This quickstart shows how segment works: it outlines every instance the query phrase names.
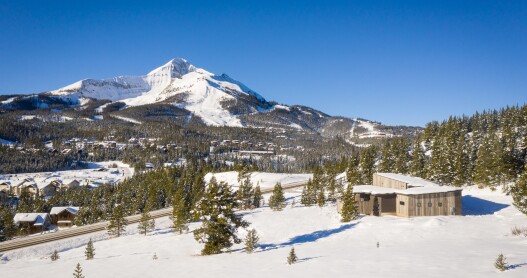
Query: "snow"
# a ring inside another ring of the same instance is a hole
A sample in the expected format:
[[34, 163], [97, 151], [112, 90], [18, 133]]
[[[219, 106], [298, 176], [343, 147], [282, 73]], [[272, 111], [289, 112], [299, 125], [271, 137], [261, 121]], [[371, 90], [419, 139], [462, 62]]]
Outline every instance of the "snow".
[[[26, 180], [36, 184], [38, 188], [42, 188], [54, 181], [62, 181], [65, 185], [75, 180], [79, 181], [81, 185], [97, 186], [106, 183], [114, 183], [134, 175], [134, 169], [127, 164], [123, 163], [120, 161], [107, 161], [109, 162], [90, 163], [88, 169], [48, 172], [25, 173], [13, 174], [8, 174], [0, 175], [0, 180], [13, 183], [11, 184], [19, 184]], [[111, 167], [109, 171], [95, 171], [102, 167], [108, 167], [114, 164], [118, 165], [114, 172]]]
[[416, 187], [411, 188], [404, 190], [371, 185], [357, 185], [353, 187], [353, 192], [356, 193], [384, 194], [391, 194], [395, 193], [407, 195], [429, 194], [434, 193], [441, 193], [454, 191], [461, 190], [461, 188], [449, 186], [444, 186]]
[[391, 179], [400, 181], [406, 183], [410, 186], [419, 187], [439, 187], [439, 185], [430, 181], [425, 180], [417, 177], [408, 176], [400, 174], [394, 173], [376, 173], [377, 175], [385, 177]]
[[114, 115], [110, 115], [111, 117], [119, 119], [124, 121], [129, 122], [136, 124], [141, 124], [143, 123], [139, 121], [132, 118], [125, 117], [121, 116]]
[[[483, 190], [471, 187], [464, 190], [464, 216], [445, 216], [410, 218], [366, 216], [349, 223], [341, 223], [334, 204], [322, 208], [299, 206], [299, 192], [287, 193], [288, 205], [282, 212], [273, 212], [267, 207], [244, 212], [244, 219], [251, 223], [250, 228], [255, 228], [260, 238], [259, 248], [252, 254], [244, 253], [242, 244], [233, 246], [231, 253], [209, 256], [199, 256], [202, 245], [195, 241], [191, 232], [198, 227], [200, 223], [191, 223], [190, 232], [180, 235], [174, 234], [170, 228], [171, 222], [168, 217], [156, 219], [156, 230], [145, 236], [137, 234], [137, 225], [129, 225], [126, 236], [110, 239], [105, 232], [100, 232], [27, 248], [6, 252], [0, 263], [1, 277], [70, 277], [78, 261], [86, 277], [178, 277], [250, 277], [261, 278], [276, 277], [461, 277], [527, 277], [527, 238], [510, 235], [510, 229], [515, 226], [527, 226], [527, 217], [511, 205], [511, 198], [498, 191]], [[504, 254], [512, 268], [502, 273], [497, 271], [492, 264], [500, 252]], [[86, 261], [84, 257], [85, 245], [91, 237], [94, 241], [95, 260]], [[300, 259], [296, 265], [286, 265], [286, 258], [292, 246]], [[48, 257], [54, 249], [60, 252], [60, 259], [53, 263]], [[244, 238], [246, 231], [240, 230], [240, 236]], [[296, 206], [290, 206], [294, 197]], [[156, 253], [158, 260], [151, 259]]]
[[[99, 80], [88, 79], [82, 80], [57, 90], [49, 92], [53, 95], [75, 99], [80, 103], [82, 98], [108, 99], [114, 102], [123, 102], [128, 106], [136, 106], [168, 101], [168, 99], [179, 96], [185, 100], [181, 102], [172, 102], [178, 107], [186, 109], [198, 116], [208, 125], [219, 126], [242, 126], [241, 120], [220, 105], [225, 100], [237, 100], [233, 95], [245, 94], [254, 96], [262, 102], [266, 102], [264, 98], [241, 83], [224, 74], [218, 76], [203, 69], [197, 68], [184, 59], [176, 58], [143, 76], [121, 76], [109, 79]], [[105, 105], [98, 108], [100, 112]], [[256, 110], [265, 109], [258, 106]]]
[[[262, 189], [267, 188], [273, 188], [278, 181], [283, 185], [290, 183], [305, 181], [312, 179], [313, 175], [311, 174], [294, 174], [278, 173], [256, 172], [252, 172], [250, 179], [255, 187], [258, 183]], [[228, 172], [214, 173], [210, 173], [206, 174], [205, 179], [206, 182], [209, 182], [213, 175], [219, 183], [222, 181], [227, 183], [235, 188], [239, 186], [238, 180], [238, 172], [234, 171], [230, 171]]]
[[16, 213], [14, 217], [14, 221], [15, 223], [24, 222], [35, 222], [34, 226], [35, 225], [43, 225], [48, 215], [47, 213]]
[[15, 145], [15, 142], [14, 142], [0, 138], [0, 145]]
[[57, 214], [61, 213], [62, 211], [67, 210], [74, 214], [75, 214], [79, 211], [80, 207], [73, 207], [69, 206], [71, 207], [53, 207], [50, 212], [50, 215]]

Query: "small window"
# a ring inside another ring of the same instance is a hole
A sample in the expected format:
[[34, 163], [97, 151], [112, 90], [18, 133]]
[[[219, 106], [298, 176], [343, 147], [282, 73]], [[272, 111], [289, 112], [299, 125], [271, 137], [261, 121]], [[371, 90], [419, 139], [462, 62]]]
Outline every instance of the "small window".
[[419, 201], [417, 204], [417, 207], [421, 207], [421, 203]]
[[442, 207], [442, 202], [439, 202], [438, 205], [438, 207]]
[[430, 201], [428, 204], [428, 207], [432, 207], [432, 203]]
[[403, 205], [404, 207], [405, 203], [404, 201], [400, 201], [399, 203], [402, 207]]
[[368, 194], [360, 194], [361, 201], [370, 201], [370, 195]]

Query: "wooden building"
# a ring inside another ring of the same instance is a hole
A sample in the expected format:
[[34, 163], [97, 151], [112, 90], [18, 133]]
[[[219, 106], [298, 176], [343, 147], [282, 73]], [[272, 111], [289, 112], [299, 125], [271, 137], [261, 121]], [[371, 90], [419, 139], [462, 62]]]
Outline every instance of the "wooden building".
[[39, 233], [47, 230], [50, 225], [51, 225], [51, 221], [48, 213], [16, 213], [14, 217], [14, 221], [17, 226], [21, 232], [30, 234]]
[[74, 221], [77, 214], [80, 208], [78, 207], [53, 207], [50, 213], [51, 223], [59, 227], [69, 227], [73, 226]]
[[363, 214], [380, 216], [385, 215], [392, 215], [404, 217], [451, 215], [462, 215], [462, 189], [450, 186], [442, 186], [423, 179], [399, 174], [389, 173], [375, 173], [373, 176], [373, 185], [362, 185], [354, 186], [353, 191], [359, 207], [359, 212]]

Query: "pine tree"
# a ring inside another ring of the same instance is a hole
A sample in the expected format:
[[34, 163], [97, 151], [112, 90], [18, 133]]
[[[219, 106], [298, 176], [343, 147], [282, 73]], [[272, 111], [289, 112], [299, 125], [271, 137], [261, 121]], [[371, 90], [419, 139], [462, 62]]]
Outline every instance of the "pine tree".
[[184, 232], [188, 231], [188, 223], [191, 217], [190, 207], [187, 200], [183, 189], [183, 185], [180, 185], [175, 194], [173, 198], [173, 210], [171, 218], [172, 222], [173, 220], [173, 225], [174, 231], [180, 234]]
[[16, 225], [13, 219], [15, 214], [13, 209], [9, 206], [1, 206], [0, 204], [0, 242], [8, 240], [14, 237], [16, 233]]
[[263, 201], [263, 196], [261, 192], [260, 187], [261, 186], [257, 185], [254, 190], [254, 194], [252, 202], [252, 206], [255, 208], [259, 208], [261, 205], [262, 199]]
[[237, 199], [241, 204], [241, 208], [244, 209], [248, 209], [252, 207], [252, 201], [254, 193], [252, 183], [250, 179], [250, 175], [247, 175], [246, 178], [241, 181], [238, 189], [236, 197]]
[[312, 179], [309, 179], [306, 186], [303, 188], [301, 196], [301, 204], [305, 205], [306, 206], [311, 206], [315, 204], [316, 202], [316, 190], [311, 180]]
[[60, 256], [57, 250], [54, 250], [50, 257], [51, 260], [54, 261], [58, 260], [60, 257]]
[[257, 248], [259, 240], [259, 238], [255, 229], [253, 229], [249, 231], [248, 232], [245, 239], [245, 248], [246, 252], [250, 254]]
[[296, 263], [298, 259], [294, 249], [294, 247], [292, 247], [289, 253], [289, 256], [287, 258], [287, 263], [290, 265]]
[[115, 206], [110, 217], [110, 222], [107, 228], [109, 235], [118, 237], [123, 233], [126, 231], [127, 220], [124, 217], [124, 209], [122, 205]]
[[138, 229], [140, 232], [142, 234], [146, 236], [148, 232], [150, 232], [154, 230], [155, 228], [155, 219], [152, 218], [149, 213], [147, 209], [145, 209], [142, 214], [141, 217], [140, 221], [138, 225]]
[[369, 146], [362, 151], [360, 155], [360, 160], [359, 164], [361, 169], [361, 181], [366, 184], [372, 184], [373, 176], [374, 171], [375, 173], [375, 162], [377, 154], [377, 148], [374, 146]]
[[410, 162], [410, 173], [415, 176], [423, 178], [427, 177], [426, 176], [425, 170], [426, 164], [426, 157], [422, 147], [421, 146], [421, 139], [418, 135], [415, 140], [413, 145], [412, 158]]
[[320, 188], [317, 198], [317, 203], [319, 207], [323, 207], [325, 204], [326, 200], [323, 188], [321, 190]]
[[357, 185], [362, 183], [361, 174], [359, 167], [359, 158], [356, 154], [352, 154], [349, 161], [348, 167], [346, 171], [346, 175], [348, 183], [352, 185]]
[[328, 173], [328, 178], [327, 195], [327, 201], [331, 202], [335, 202], [336, 200], [337, 193], [336, 180], [336, 175], [333, 173]]
[[507, 262], [506, 261], [506, 257], [502, 254], [500, 254], [495, 261], [494, 265], [498, 270], [503, 272], [503, 271], [507, 270], [508, 266]]
[[272, 194], [269, 200], [269, 206], [272, 210], [277, 211], [281, 211], [286, 205], [285, 198], [283, 194], [282, 188], [280, 183], [276, 183]]
[[527, 163], [523, 172], [517, 180], [513, 186], [511, 186], [510, 191], [513, 198], [513, 203], [518, 209], [520, 211], [525, 214], [527, 214]]
[[90, 260], [94, 258], [95, 252], [95, 248], [94, 248], [92, 239], [90, 237], [90, 239], [86, 247], [85, 252], [86, 260]]
[[235, 243], [240, 243], [241, 241], [236, 234], [238, 227], [248, 227], [248, 222], [244, 221], [241, 216], [235, 214], [234, 210], [238, 205], [232, 192], [228, 184], [222, 182], [218, 184], [213, 176], [206, 189], [203, 198], [197, 204], [194, 216], [202, 222], [202, 226], [194, 231], [194, 236], [197, 241], [206, 244], [201, 252], [204, 255], [219, 254], [226, 248], [230, 248]]
[[358, 213], [358, 207], [353, 193], [353, 189], [352, 185], [348, 185], [347, 189], [342, 197], [341, 220], [341, 222], [349, 222], [353, 220], [357, 217]]
[[80, 263], [78, 263], [74, 271], [73, 276], [75, 278], [85, 278], [82, 273], [82, 269]]

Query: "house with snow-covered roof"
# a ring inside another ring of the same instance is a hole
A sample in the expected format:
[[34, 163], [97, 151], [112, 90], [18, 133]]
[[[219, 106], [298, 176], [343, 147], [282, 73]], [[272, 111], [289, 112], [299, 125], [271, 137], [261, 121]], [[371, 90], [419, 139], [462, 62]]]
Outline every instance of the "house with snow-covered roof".
[[[353, 186], [354, 197], [358, 204], [359, 212], [364, 214], [380, 216], [385, 215], [392, 215], [404, 217], [451, 215], [462, 215], [462, 189], [457, 187], [448, 186], [444, 186], [416, 177], [393, 173], [374, 173], [372, 185], [357, 185]], [[337, 209], [341, 208], [340, 201]]]
[[16, 213], [13, 219], [18, 228], [29, 233], [30, 234], [42, 232], [48, 229], [51, 224], [50, 218], [48, 213]]
[[50, 212], [51, 223], [59, 227], [70, 227], [73, 225], [75, 218], [77, 214], [80, 209], [80, 207], [76, 207], [68, 206], [70, 207], [63, 206], [65, 207], [53, 207]]

